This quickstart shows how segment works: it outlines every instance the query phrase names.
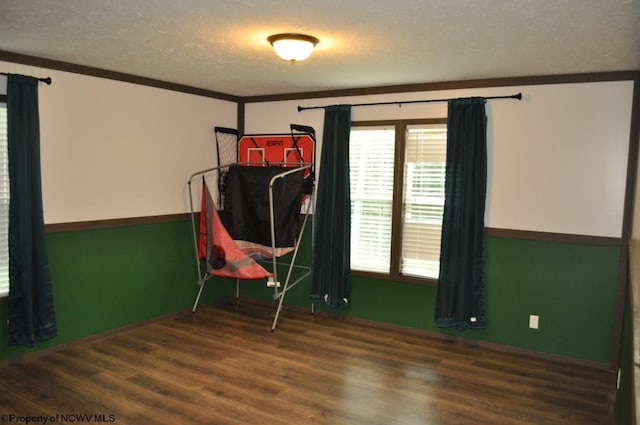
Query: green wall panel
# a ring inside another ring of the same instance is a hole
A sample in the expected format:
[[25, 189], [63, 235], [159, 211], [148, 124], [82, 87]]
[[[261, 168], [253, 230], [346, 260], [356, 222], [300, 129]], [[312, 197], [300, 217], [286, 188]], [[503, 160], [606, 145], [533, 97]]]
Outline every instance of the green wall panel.
[[[487, 240], [486, 277], [486, 300], [487, 326], [485, 330], [459, 332], [451, 329], [441, 330], [433, 323], [436, 287], [353, 276], [352, 307], [334, 313], [539, 351], [609, 364], [611, 360], [620, 247], [614, 247], [491, 237]], [[47, 238], [58, 322], [59, 336], [52, 341], [38, 345], [37, 349], [67, 342], [190, 308], [196, 292], [196, 270], [189, 222], [181, 221], [168, 223], [49, 234]], [[213, 279], [207, 283], [202, 302], [214, 302], [234, 295], [234, 285], [230, 279]], [[273, 290], [260, 280], [241, 282], [242, 297], [272, 300]], [[285, 304], [306, 306], [311, 279], [306, 279], [287, 295]], [[0, 327], [0, 359], [12, 358], [29, 351], [23, 348], [7, 348], [6, 325]], [[299, 260], [301, 264], [310, 264], [310, 233], [306, 232]], [[528, 330], [528, 314], [540, 315], [539, 330]], [[0, 323], [6, 323], [6, 303], [0, 305]], [[331, 311], [320, 305], [319, 310]]]
[[[436, 287], [353, 276], [352, 305], [347, 309], [335, 313], [371, 320], [432, 331], [472, 339], [587, 360], [605, 364], [611, 363], [616, 294], [620, 256], [620, 247], [547, 242], [491, 237], [487, 240], [486, 271], [486, 298], [487, 328], [480, 330], [459, 332], [453, 329], [440, 329], [435, 326], [434, 318]], [[273, 292], [261, 282], [242, 282], [242, 297], [269, 299]], [[286, 304], [306, 306], [310, 284], [307, 280], [286, 296]], [[539, 330], [533, 330], [528, 327], [530, 313], [540, 316]]]
[[[58, 337], [48, 342], [39, 344], [35, 349], [56, 345], [190, 308], [195, 297], [197, 274], [193, 255], [194, 249], [188, 221], [47, 234], [47, 241], [58, 325]], [[7, 347], [6, 334], [6, 302], [0, 303], [0, 359], [12, 358], [32, 350], [19, 347]], [[230, 296], [230, 285], [218, 285], [207, 290], [202, 301], [209, 302]]]
[[[496, 238], [491, 238], [488, 245], [487, 265], [488, 301], [487, 308], [491, 322], [491, 341], [510, 345], [605, 363], [611, 362], [620, 251], [620, 247], [584, 245]], [[528, 329], [529, 314], [540, 315], [539, 330]]]

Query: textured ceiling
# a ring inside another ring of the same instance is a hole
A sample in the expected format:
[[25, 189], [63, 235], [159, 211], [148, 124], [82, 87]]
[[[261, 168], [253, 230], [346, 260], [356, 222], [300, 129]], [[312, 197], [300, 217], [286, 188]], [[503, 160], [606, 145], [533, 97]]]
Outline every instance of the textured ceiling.
[[[106, 69], [241, 96], [245, 96], [476, 79], [631, 70], [640, 70], [640, 0], [370, 0], [364, 1], [322, 0], [0, 0], [0, 50]], [[266, 39], [268, 35], [280, 32], [304, 32], [321, 39], [311, 59], [292, 65], [276, 57]]]

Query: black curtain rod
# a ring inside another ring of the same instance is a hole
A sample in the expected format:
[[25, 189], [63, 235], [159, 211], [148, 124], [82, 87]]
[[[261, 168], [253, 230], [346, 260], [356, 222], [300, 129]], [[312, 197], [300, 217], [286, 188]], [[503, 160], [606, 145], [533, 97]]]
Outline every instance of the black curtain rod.
[[[47, 85], [51, 85], [52, 81], [51, 77], [47, 77], [43, 78], [38, 78], [38, 80], [47, 84]], [[0, 75], [8, 76], [9, 74], [4, 72], [0, 72]]]
[[[401, 106], [404, 104], [425, 103], [438, 102], [447, 102], [454, 99], [437, 99], [425, 100], [403, 101], [379, 102], [370, 103], [350, 104], [351, 107], [366, 106], [391, 105], [397, 105]], [[517, 94], [506, 96], [500, 96], [482, 97], [486, 100], [497, 99], [513, 99], [522, 100], [522, 93], [517, 93]], [[318, 106], [306, 107], [298, 106], [297, 108], [298, 112], [305, 110], [318, 109], [323, 109], [329, 106], [337, 106], [335, 105], [327, 105], [323, 106]]]

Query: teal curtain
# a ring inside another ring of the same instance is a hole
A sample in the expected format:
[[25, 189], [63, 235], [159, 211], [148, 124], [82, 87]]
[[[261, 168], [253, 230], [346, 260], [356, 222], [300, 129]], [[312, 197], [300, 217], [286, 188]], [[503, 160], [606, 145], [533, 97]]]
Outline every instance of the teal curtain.
[[344, 307], [350, 305], [351, 291], [350, 250], [350, 225], [351, 215], [349, 175], [349, 140], [351, 121], [351, 108], [348, 104], [325, 107], [325, 118], [323, 132], [322, 152], [314, 217], [314, 226], [312, 283], [309, 298], [311, 302], [322, 302], [334, 307]]
[[448, 104], [448, 130], [445, 188], [445, 199], [442, 228], [440, 270], [436, 299], [435, 320], [438, 327], [455, 327], [460, 330], [485, 327], [484, 294], [484, 247], [485, 237], [484, 218], [487, 177], [487, 156], [485, 98], [468, 98], [450, 100]]
[[45, 240], [41, 187], [38, 82], [36, 78], [19, 75], [7, 75], [8, 159], [10, 186], [9, 225], [9, 272], [10, 284], [8, 300], [8, 345], [20, 345], [32, 347], [38, 342], [56, 337], [57, 331], [47, 252]]

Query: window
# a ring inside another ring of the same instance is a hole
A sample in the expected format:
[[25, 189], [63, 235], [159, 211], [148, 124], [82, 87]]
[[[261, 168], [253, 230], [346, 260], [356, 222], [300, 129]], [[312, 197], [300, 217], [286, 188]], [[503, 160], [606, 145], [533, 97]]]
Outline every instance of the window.
[[351, 209], [351, 269], [388, 273], [390, 268], [394, 165], [395, 138], [394, 129], [380, 128], [352, 128], [350, 136], [350, 165]]
[[441, 229], [444, 200], [444, 187], [446, 156], [446, 119], [434, 120], [390, 122], [353, 122], [350, 136], [350, 174], [351, 196], [351, 266], [354, 271], [383, 275], [400, 280], [438, 279]]
[[0, 297], [7, 296], [9, 288], [9, 264], [8, 241], [9, 199], [9, 183], [8, 168], [7, 145], [7, 113], [6, 105], [0, 95]]

